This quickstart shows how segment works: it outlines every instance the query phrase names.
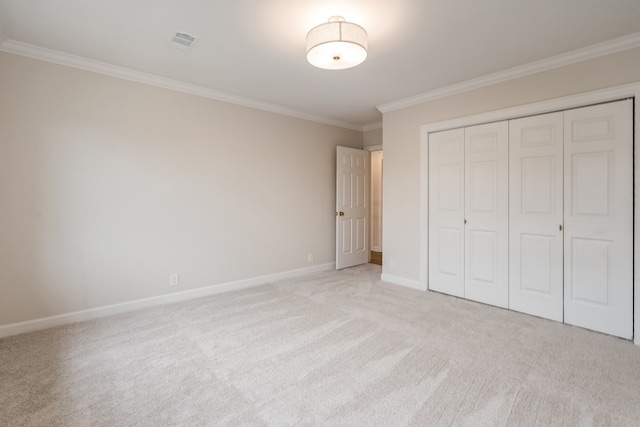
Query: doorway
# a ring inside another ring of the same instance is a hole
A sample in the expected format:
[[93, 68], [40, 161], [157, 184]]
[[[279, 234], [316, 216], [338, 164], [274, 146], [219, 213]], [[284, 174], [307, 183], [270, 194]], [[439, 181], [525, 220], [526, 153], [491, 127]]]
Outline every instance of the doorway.
[[370, 262], [374, 264], [382, 265], [382, 199], [383, 155], [382, 149], [371, 152], [371, 187], [370, 240], [371, 244], [370, 249]]

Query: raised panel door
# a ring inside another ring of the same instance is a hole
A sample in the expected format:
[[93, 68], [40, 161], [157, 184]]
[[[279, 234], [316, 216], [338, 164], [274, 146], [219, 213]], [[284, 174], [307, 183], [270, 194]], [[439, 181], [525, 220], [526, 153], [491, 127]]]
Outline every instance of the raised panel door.
[[465, 298], [505, 308], [508, 306], [508, 121], [465, 127], [465, 184], [464, 188], [465, 198], [465, 275], [464, 292]]
[[368, 262], [369, 204], [370, 152], [344, 147], [337, 147], [337, 172], [336, 195], [336, 270]]
[[563, 232], [561, 228], [563, 217], [563, 112], [514, 119], [509, 122], [509, 154], [510, 160], [509, 183], [509, 308], [518, 311], [563, 322]]
[[429, 139], [429, 246], [428, 254], [429, 276], [428, 287], [432, 290], [464, 298], [464, 129], [454, 129], [430, 134]]
[[565, 124], [564, 169], [565, 206], [564, 277], [564, 319], [567, 323], [630, 339], [633, 334], [633, 138], [632, 100], [626, 100], [566, 111], [564, 117]]

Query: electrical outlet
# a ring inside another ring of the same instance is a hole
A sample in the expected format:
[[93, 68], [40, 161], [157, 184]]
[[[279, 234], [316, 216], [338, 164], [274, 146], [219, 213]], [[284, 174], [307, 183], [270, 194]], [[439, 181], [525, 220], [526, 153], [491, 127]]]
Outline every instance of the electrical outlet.
[[395, 269], [396, 267], [396, 261], [395, 259], [391, 259], [390, 262], [390, 267], [391, 269]]
[[169, 279], [169, 286], [175, 286], [179, 285], [179, 275], [176, 273], [172, 274], [170, 274]]
[[307, 261], [310, 263], [313, 262], [314, 258], [314, 256], [313, 252], [309, 252], [307, 257]]

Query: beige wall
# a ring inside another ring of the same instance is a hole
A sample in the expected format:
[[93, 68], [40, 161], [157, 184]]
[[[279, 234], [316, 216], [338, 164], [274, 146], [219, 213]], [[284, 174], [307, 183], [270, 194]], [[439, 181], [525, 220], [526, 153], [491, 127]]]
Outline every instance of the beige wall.
[[384, 201], [383, 208], [384, 274], [411, 283], [417, 283], [419, 279], [419, 228], [420, 126], [427, 124], [570, 95], [633, 82], [640, 81], [640, 48], [537, 74], [457, 95], [386, 113], [383, 116], [384, 162], [384, 174], [383, 185]]
[[[362, 147], [362, 133], [189, 95], [0, 52], [0, 319], [2, 325], [307, 267], [335, 262], [335, 146]], [[180, 287], [168, 287], [169, 273], [180, 273]], [[307, 263], [307, 252], [314, 252], [314, 263]]]
[[382, 128], [378, 128], [380, 129], [375, 129], [363, 132], [363, 147], [379, 146], [383, 144], [383, 135]]

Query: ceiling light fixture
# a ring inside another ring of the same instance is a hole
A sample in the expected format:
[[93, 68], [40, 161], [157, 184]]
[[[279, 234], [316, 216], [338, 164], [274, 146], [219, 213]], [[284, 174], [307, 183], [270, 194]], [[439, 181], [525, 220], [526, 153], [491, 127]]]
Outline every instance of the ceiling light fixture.
[[312, 28], [308, 33], [306, 40], [307, 60], [314, 66], [325, 69], [335, 70], [351, 68], [363, 62], [367, 56], [367, 33], [364, 28], [356, 24], [348, 22], [341, 16], [333, 16], [325, 23]]

